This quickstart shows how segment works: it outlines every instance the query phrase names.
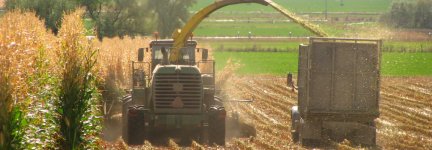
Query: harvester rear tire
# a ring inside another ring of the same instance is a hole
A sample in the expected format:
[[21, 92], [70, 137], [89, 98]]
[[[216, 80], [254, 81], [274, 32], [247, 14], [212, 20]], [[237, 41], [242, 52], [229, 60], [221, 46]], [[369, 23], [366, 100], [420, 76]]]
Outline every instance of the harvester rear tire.
[[293, 142], [297, 143], [298, 141], [299, 143], [299, 135], [298, 131], [294, 132], [291, 132], [291, 134]]
[[303, 146], [312, 147], [317, 147], [321, 145], [321, 141], [318, 139], [302, 139], [300, 140], [299, 140], [301, 145]]
[[128, 123], [127, 130], [127, 138], [126, 143], [130, 145], [140, 145], [144, 144], [145, 136], [146, 135], [145, 131], [144, 110], [142, 110], [136, 107], [132, 108], [130, 107], [128, 110], [127, 125]]
[[127, 114], [128, 108], [130, 103], [131, 103], [132, 98], [129, 94], [128, 96], [125, 96], [122, 101], [123, 101], [122, 112], [122, 137], [125, 142], [127, 142], [128, 138], [127, 140], [127, 126], [128, 128], [127, 120], [128, 122], [127, 116], [128, 118]]
[[211, 106], [209, 110], [209, 131], [208, 129], [209, 135], [209, 144], [216, 144], [222, 146], [226, 145], [225, 144], [225, 118], [226, 112], [223, 106]]

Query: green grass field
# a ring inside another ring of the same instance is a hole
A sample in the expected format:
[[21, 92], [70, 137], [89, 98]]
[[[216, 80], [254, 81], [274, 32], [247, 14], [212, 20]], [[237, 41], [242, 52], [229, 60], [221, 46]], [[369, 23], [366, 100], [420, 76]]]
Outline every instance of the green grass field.
[[254, 49], [258, 51], [265, 50], [263, 51], [269, 50], [273, 50], [275, 49], [279, 51], [296, 51], [301, 43], [306, 43], [306, 41], [303, 42], [299, 41], [261, 41], [245, 39], [243, 40], [236, 40], [230, 41], [226, 40], [217, 42], [204, 42], [211, 46], [214, 49], [226, 51], [228, 50], [232, 51], [241, 50], [250, 50]]
[[383, 54], [382, 63], [382, 74], [388, 76], [428, 76], [432, 75], [432, 53], [385, 53]]
[[238, 32], [240, 36], [248, 36], [248, 33], [251, 32], [253, 36], [289, 36], [290, 31], [292, 36], [310, 36], [314, 35], [299, 25], [292, 23], [285, 23], [281, 22], [273, 23], [270, 22], [266, 23], [256, 23], [258, 22], [250, 23], [245, 22], [227, 23], [207, 22], [203, 22], [194, 30], [194, 35], [199, 36], [238, 36]]
[[[383, 12], [387, 10], [393, 0], [328, 0], [328, 11], [331, 12]], [[325, 7], [325, 0], [272, 0], [281, 5], [287, 9], [296, 12], [320, 12], [324, 11]], [[219, 11], [259, 11], [270, 12], [275, 11], [271, 8], [257, 4], [242, 4], [238, 5], [228, 6]], [[198, 0], [196, 4], [189, 10], [193, 11], [197, 11], [216, 1], [214, 0]]]
[[[265, 52], [217, 52], [213, 55], [217, 61], [217, 70], [221, 70], [225, 65], [228, 59], [231, 58], [235, 62], [241, 63], [242, 67], [237, 70], [237, 73], [243, 75], [260, 74], [283, 75], [289, 72], [297, 73], [298, 53], [291, 53], [281, 52], [277, 53]], [[382, 62], [382, 70], [382, 75], [387, 76], [432, 76], [432, 53], [383, 53]]]
[[[238, 36], [238, 32], [240, 36], [248, 36], [248, 33], [251, 32], [253, 36], [264, 36], [281, 37], [285, 37], [290, 36], [289, 32], [294, 37], [305, 37], [314, 36], [313, 34], [299, 25], [291, 22], [276, 22], [272, 23], [271, 19], [264, 22], [253, 22], [253, 20], [250, 22], [217, 22], [203, 21], [194, 31], [194, 35], [199, 37], [214, 36]], [[371, 23], [360, 23], [346, 24], [342, 22], [334, 23], [325, 23], [322, 22], [318, 23], [314, 23], [331, 36], [341, 36], [345, 34], [355, 35], [358, 32], [367, 28], [375, 28], [380, 26], [380, 24], [375, 22]]]
[[[300, 36], [305, 37], [314, 35], [296, 24], [288, 22], [279, 22], [288, 19], [277, 12], [270, 7], [264, 6], [257, 4], [239, 4], [225, 7], [215, 12], [202, 22], [194, 32], [194, 35], [199, 36], [235, 36], [239, 33], [240, 36], [247, 36], [250, 31], [255, 36], [274, 36], [278, 37], [285, 36], [290, 36], [290, 31], [292, 36]], [[382, 13], [388, 10], [393, 0], [328, 0], [328, 12], [373, 12]], [[296, 13], [305, 12], [324, 12], [325, 6], [325, 0], [274, 0], [285, 8]], [[345, 23], [331, 23], [333, 24], [319, 22], [319, 26], [325, 31], [332, 36], [338, 36], [347, 33], [356, 32], [356, 29], [344, 29]], [[375, 21], [380, 15], [374, 15], [370, 16], [366, 15], [330, 14], [329, 18], [335, 17], [342, 20], [346, 18], [355, 18], [359, 17], [363, 19], [374, 18]], [[194, 12], [214, 2], [214, 0], [201, 0], [189, 10]], [[319, 14], [310, 14], [308, 15], [300, 15], [299, 17], [306, 19], [324, 19], [324, 16]], [[367, 27], [376, 25], [376, 23], [367, 24], [356, 25], [355, 27]], [[233, 20], [236, 22], [215, 22], [215, 20]], [[344, 5], [340, 5], [342, 1]], [[251, 22], [245, 22], [249, 20]], [[275, 23], [272, 21], [278, 21]]]
[[387, 49], [392, 49], [397, 52], [398, 51], [404, 50], [409, 51], [429, 51], [429, 53], [432, 49], [432, 41], [418, 41], [414, 42], [410, 41], [390, 41], [388, 42], [384, 42], [384, 50], [387, 51], [389, 50]]
[[[277, 49], [279, 51], [297, 51], [299, 44], [304, 43], [308, 43], [307, 39], [301, 40], [276, 40], [268, 39], [262, 40], [254, 39], [248, 40], [250, 39], [230, 39], [228, 40], [224, 40], [212, 41], [208, 40], [204, 41], [199, 41], [200, 43], [204, 43], [204, 45], [209, 45], [212, 49], [225, 51], [246, 50], [250, 50], [254, 49], [257, 51], [264, 51]], [[388, 52], [401, 52], [399, 51], [408, 52], [422, 52], [420, 51], [432, 52], [432, 41], [384, 41], [383, 47], [383, 51]]]
[[226, 64], [227, 60], [231, 58], [235, 62], [239, 62], [242, 66], [236, 72], [243, 75], [246, 74], [263, 74], [282, 75], [288, 72], [297, 72], [298, 53], [291, 53], [281, 52], [277, 53], [265, 52], [217, 52], [213, 55], [217, 61], [216, 69], [221, 70]]

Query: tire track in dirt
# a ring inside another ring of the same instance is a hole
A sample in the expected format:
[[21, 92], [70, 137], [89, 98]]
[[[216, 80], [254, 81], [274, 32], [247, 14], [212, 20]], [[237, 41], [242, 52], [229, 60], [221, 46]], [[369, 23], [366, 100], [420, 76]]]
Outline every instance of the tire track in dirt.
[[286, 125], [290, 119], [289, 108], [287, 104], [281, 104], [279, 98], [270, 96], [266, 94], [258, 94], [260, 93], [262, 89], [251, 89], [251, 87], [248, 87], [244, 88], [244, 86], [240, 87], [239, 85], [244, 85], [240, 83], [236, 83], [238, 89], [241, 90], [245, 91], [248, 95], [255, 97], [254, 98], [253, 106], [266, 114], [270, 115], [272, 119], [273, 118], [279, 122], [285, 123]]
[[270, 83], [260, 83], [256, 81], [258, 79], [252, 79], [254, 80], [250, 80], [247, 82], [240, 82], [238, 83], [242, 85], [242, 87], [248, 88], [248, 91], [245, 91], [249, 93], [261, 94], [262, 97], [265, 97], [276, 100], [276, 102], [282, 104], [277, 106], [282, 106], [282, 108], [285, 108], [287, 105], [291, 107], [291, 106], [295, 105], [297, 100], [289, 96], [285, 96], [284, 94], [289, 92], [286, 91], [282, 93], [276, 91], [276, 92], [271, 88], [268, 87], [273, 85], [269, 84]]
[[383, 108], [386, 110], [381, 114], [384, 115], [393, 122], [396, 124], [392, 127], [396, 127], [400, 129], [404, 129], [404, 131], [409, 130], [407, 131], [418, 133], [414, 136], [418, 136], [422, 135], [424, 137], [431, 137], [432, 135], [431, 131], [429, 129], [428, 125], [422, 125], [416, 124], [416, 122], [412, 120], [404, 118], [399, 117], [404, 114], [397, 111], [398, 110], [392, 110], [387, 108]]
[[[237, 107], [243, 112], [240, 116], [244, 116], [247, 118], [252, 118], [255, 123], [254, 125], [257, 131], [257, 136], [251, 141], [246, 141], [252, 143], [259, 148], [270, 149], [279, 149], [283, 147], [293, 147], [294, 143], [290, 143], [291, 139], [290, 134], [290, 127], [283, 124], [288, 124], [287, 122], [290, 117], [288, 109], [289, 104], [285, 103], [281, 103], [277, 102], [284, 96], [282, 94], [278, 93], [273, 90], [266, 87], [262, 87], [259, 83], [254, 80], [239, 79], [232, 82], [235, 90], [236, 96], [242, 96], [246, 97], [251, 96], [255, 98], [255, 101], [251, 104], [238, 104]], [[281, 118], [273, 118], [273, 116], [284, 116]], [[262, 120], [266, 117], [265, 121]], [[268, 91], [267, 93], [262, 91]]]
[[391, 103], [389, 99], [389, 101], [384, 101], [388, 99], [386, 98], [382, 98], [383, 100], [381, 103], [382, 108], [394, 110], [395, 111], [406, 118], [407, 119], [413, 119], [411, 120], [418, 122], [416, 123], [428, 124], [432, 124], [431, 116], [432, 116], [431, 114], [426, 114], [423, 112], [417, 109], [409, 107], [410, 106], [395, 104], [396, 103]]
[[249, 83], [249, 86], [247, 83], [241, 82], [242, 83], [237, 83], [243, 87], [240, 88], [246, 88], [244, 91], [255, 96], [255, 97], [259, 97], [263, 98], [263, 102], [267, 102], [281, 109], [284, 109], [289, 108], [294, 105], [296, 104], [296, 100], [293, 99], [276, 92], [275, 92], [271, 89], [261, 85], [259, 83], [253, 82]]
[[381, 92], [381, 97], [383, 98], [387, 98], [391, 100], [393, 102], [405, 105], [416, 107], [424, 107], [422, 106], [428, 107], [432, 106], [432, 104], [425, 102], [414, 99], [412, 99], [408, 97], [404, 97], [398, 96], [394, 94], [391, 92]]
[[389, 86], [388, 88], [387, 86], [385, 90], [389, 89], [390, 90], [395, 91], [391, 93], [396, 93], [401, 97], [409, 97], [417, 99], [425, 100], [430, 101], [431, 97], [431, 95], [421, 93], [421, 92], [416, 91], [412, 90], [405, 86], [401, 87], [402, 86]]
[[381, 115], [377, 122], [378, 122], [378, 144], [386, 148], [393, 149], [432, 149], [432, 111], [429, 110], [432, 106], [430, 102], [431, 97], [428, 92], [432, 91], [432, 83], [431, 85], [432, 78], [384, 78], [381, 85], [381, 90], [380, 109]]

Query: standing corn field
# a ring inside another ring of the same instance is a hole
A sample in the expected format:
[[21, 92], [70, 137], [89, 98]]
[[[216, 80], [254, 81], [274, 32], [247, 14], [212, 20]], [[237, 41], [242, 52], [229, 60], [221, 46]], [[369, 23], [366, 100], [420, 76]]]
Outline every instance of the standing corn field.
[[[55, 91], [55, 85], [57, 81], [55, 77], [55, 73], [50, 69], [50, 64], [54, 64], [50, 59], [52, 52], [48, 47], [51, 37], [40, 20], [32, 13], [25, 13], [16, 11], [12, 11], [4, 15], [1, 21], [0, 28], [0, 52], [0, 110], [0, 149], [19, 149], [34, 148], [43, 149], [52, 148], [56, 145], [54, 139], [57, 127], [54, 122], [55, 114], [52, 105], [58, 98]], [[30, 26], [28, 22], [34, 23]], [[36, 131], [46, 131], [39, 133]]]
[[91, 46], [85, 38], [83, 33], [84, 29], [81, 24], [80, 17], [81, 12], [72, 13], [66, 16], [59, 38], [48, 32], [44, 26], [43, 21], [38, 19], [33, 12], [10, 11], [1, 18], [0, 29], [0, 134], [0, 149], [94, 149], [99, 147], [97, 143], [101, 126], [101, 122], [98, 105], [99, 94], [98, 94], [96, 78], [93, 77], [96, 50], [92, 50]]

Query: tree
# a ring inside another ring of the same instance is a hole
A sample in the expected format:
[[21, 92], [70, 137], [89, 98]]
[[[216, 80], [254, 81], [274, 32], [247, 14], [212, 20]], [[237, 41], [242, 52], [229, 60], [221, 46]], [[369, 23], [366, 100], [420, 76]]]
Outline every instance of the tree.
[[411, 3], [395, 3], [394, 5], [393, 3], [392, 9], [390, 15], [392, 21], [396, 27], [404, 27], [404, 28], [412, 26], [413, 20], [412, 22], [413, 16], [413, 4]]
[[88, 15], [95, 23], [98, 38], [118, 36], [122, 37], [126, 35], [134, 36], [137, 35], [144, 35], [150, 32], [153, 27], [149, 12], [148, 4], [148, 0], [81, 0], [80, 3], [87, 8]]
[[56, 34], [57, 34], [58, 30], [60, 27], [63, 15], [65, 12], [69, 12], [73, 10], [77, 7], [78, 3], [76, 1], [72, 0], [8, 0], [4, 3], [6, 3], [6, 7], [8, 10], [17, 9], [27, 10], [34, 11], [38, 17], [45, 20], [45, 26], [50, 29]]
[[395, 2], [393, 3], [389, 12], [384, 14], [381, 18], [381, 22], [382, 21], [390, 25], [395, 27], [410, 28], [432, 28], [432, 14], [432, 1], [428, 0], [419, 0], [415, 1], [405, 1]]
[[40, 18], [45, 20], [46, 27], [51, 29], [56, 35], [60, 26], [64, 12], [69, 12], [74, 10], [78, 7], [86, 7], [86, 17], [91, 19], [94, 23], [97, 35], [100, 40], [104, 37], [111, 37], [118, 36], [122, 37], [127, 35], [131, 36], [142, 35], [146, 35], [155, 30], [159, 31], [162, 38], [170, 37], [172, 32], [177, 28], [181, 27], [188, 19], [189, 15], [188, 7], [192, 6], [197, 0], [6, 0], [6, 7], [9, 9], [19, 9], [35, 11]]
[[416, 5], [415, 14], [415, 19], [414, 24], [415, 22], [415, 27], [420, 28], [432, 28], [432, 1], [423, 0], [419, 0]]
[[166, 38], [171, 37], [174, 30], [183, 26], [186, 21], [188, 21], [189, 17], [189, 13], [188, 8], [197, 2], [195, 1], [197, 0], [153, 0], [149, 1], [149, 6], [152, 6], [152, 10], [156, 16], [157, 28], [161, 38]]

